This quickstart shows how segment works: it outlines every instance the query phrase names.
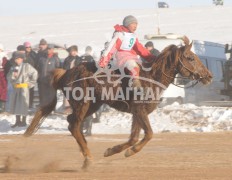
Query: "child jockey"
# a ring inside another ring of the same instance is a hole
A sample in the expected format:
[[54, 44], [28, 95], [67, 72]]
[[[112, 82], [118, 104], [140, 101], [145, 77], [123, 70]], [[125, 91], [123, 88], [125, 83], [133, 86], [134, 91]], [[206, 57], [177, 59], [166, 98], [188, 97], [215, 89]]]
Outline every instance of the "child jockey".
[[99, 66], [103, 68], [105, 68], [108, 64], [113, 55], [115, 55], [116, 62], [119, 67], [122, 68], [122, 67], [126, 68], [129, 72], [129, 73], [133, 78], [133, 86], [136, 87], [141, 87], [141, 84], [138, 77], [139, 77], [139, 73], [140, 69], [138, 64], [136, 63], [140, 61], [138, 55], [148, 62], [152, 62], [156, 57], [149, 52], [138, 40], [135, 33], [138, 23], [137, 19], [134, 16], [130, 15], [125, 17], [123, 21], [123, 25], [116, 25], [114, 26], [115, 30], [112, 40], [104, 51], [99, 62]]

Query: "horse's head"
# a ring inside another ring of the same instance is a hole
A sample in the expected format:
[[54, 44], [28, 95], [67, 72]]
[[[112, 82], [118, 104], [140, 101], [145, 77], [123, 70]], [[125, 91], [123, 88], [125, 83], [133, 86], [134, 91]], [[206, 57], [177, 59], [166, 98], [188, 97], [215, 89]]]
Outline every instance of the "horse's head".
[[177, 70], [183, 77], [187, 77], [190, 79], [197, 80], [203, 83], [204, 84], [208, 84], [211, 82], [212, 78], [212, 74], [204, 65], [201, 61], [198, 56], [191, 51], [192, 44], [193, 43], [189, 44], [189, 39], [185, 36], [184, 35], [183, 40], [185, 44], [186, 45], [180, 48], [181, 51], [180, 56], [178, 60]]

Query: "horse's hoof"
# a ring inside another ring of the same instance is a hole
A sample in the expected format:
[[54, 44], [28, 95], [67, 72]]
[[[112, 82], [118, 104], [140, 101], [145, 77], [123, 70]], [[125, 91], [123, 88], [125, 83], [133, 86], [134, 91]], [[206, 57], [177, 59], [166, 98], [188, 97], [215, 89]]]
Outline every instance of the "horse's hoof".
[[115, 154], [113, 150], [111, 149], [113, 148], [109, 148], [105, 151], [104, 156], [104, 157], [108, 157], [113, 155], [114, 154]]
[[124, 155], [126, 156], [124, 157], [129, 157], [137, 153], [133, 151], [131, 147], [130, 149], [127, 149]]
[[82, 169], [85, 170], [87, 170], [89, 168], [93, 161], [91, 160], [93, 159], [87, 158], [84, 160], [83, 166], [82, 164]]

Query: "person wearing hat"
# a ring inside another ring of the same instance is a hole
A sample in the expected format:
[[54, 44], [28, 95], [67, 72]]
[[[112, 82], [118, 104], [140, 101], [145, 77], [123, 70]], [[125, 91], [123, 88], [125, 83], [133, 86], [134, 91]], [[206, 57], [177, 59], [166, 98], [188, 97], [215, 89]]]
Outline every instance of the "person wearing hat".
[[36, 52], [32, 50], [32, 47], [30, 42], [24, 42], [24, 45], [23, 43], [25, 50], [25, 58], [26, 56], [24, 63], [28, 63], [32, 65], [34, 68], [35, 66], [36, 56], [37, 56]]
[[[36, 56], [37, 56], [36, 52], [32, 50], [32, 47], [30, 42], [24, 42], [24, 44], [23, 44], [25, 48], [25, 58], [24, 63], [29, 63], [31, 65], [35, 68]], [[30, 109], [33, 108], [34, 91], [34, 87], [30, 89], [29, 107]]]
[[[78, 46], [74, 45], [73, 45], [68, 48], [67, 49], [67, 50], [69, 54], [67, 58], [65, 58], [63, 65], [63, 69], [68, 70], [78, 65], [80, 61], [80, 57], [78, 55]], [[70, 114], [72, 112], [71, 109], [70, 105], [66, 98], [64, 98], [63, 105], [63, 109], [64, 107], [65, 114]]]
[[10, 102], [10, 113], [16, 115], [16, 120], [15, 124], [11, 126], [13, 128], [26, 126], [26, 116], [28, 115], [29, 103], [29, 89], [35, 86], [37, 79], [38, 75], [36, 69], [28, 63], [23, 62], [25, 58], [25, 54], [18, 51], [13, 54], [13, 58], [15, 62], [7, 76], [8, 82], [10, 82], [11, 83], [13, 87], [13, 91], [11, 95]]
[[152, 41], [148, 41], [145, 45], [145, 47], [149, 50], [151, 54], [155, 55], [156, 57], [161, 53], [156, 49], [154, 47], [154, 45]]
[[18, 45], [17, 47], [17, 51], [23, 53], [25, 53], [26, 52], [25, 47], [24, 45]]
[[47, 53], [48, 44], [46, 40], [45, 39], [41, 39], [39, 43], [39, 49], [37, 53], [35, 64], [36, 69], [38, 69], [38, 66], [40, 58], [45, 57], [46, 57]]
[[63, 65], [63, 69], [68, 70], [76, 66], [79, 61], [80, 63], [80, 57], [78, 55], [78, 47], [79, 46], [74, 45], [70, 46], [67, 50], [69, 54], [68, 57], [65, 58]]
[[39, 45], [39, 53], [41, 51], [45, 51], [47, 49], [48, 45], [47, 41], [45, 39], [41, 39]]
[[123, 25], [118, 25], [118, 24], [114, 26], [115, 32], [114, 32], [112, 40], [104, 51], [100, 59], [99, 64], [100, 67], [105, 68], [108, 64], [113, 55], [115, 56], [116, 62], [119, 67], [120, 68], [124, 68], [128, 70], [130, 75], [133, 77], [133, 86], [136, 87], [141, 87], [141, 83], [139, 79], [139, 75], [140, 69], [137, 63], [137, 62], [141, 61], [139, 60], [138, 55], [142, 58], [147, 62], [151, 62], [155, 60], [156, 57], [153, 55], [141, 44], [136, 36], [135, 32], [137, 29], [138, 22], [136, 18], [131, 15], [129, 15], [125, 17], [123, 21]]
[[1, 43], [0, 46], [0, 113], [3, 112], [5, 112], [5, 104], [7, 100], [7, 86], [6, 73], [7, 75], [6, 71], [6, 67], [7, 63], [8, 62], [6, 53], [4, 51], [4, 47]]
[[60, 68], [60, 60], [57, 53], [54, 52], [54, 45], [52, 44], [48, 44], [47, 50], [47, 54], [39, 59], [37, 68], [38, 72], [38, 86], [40, 103], [40, 107], [42, 107], [46, 105], [52, 101], [56, 95], [56, 91], [55, 90], [52, 86], [50, 82], [51, 80], [50, 75], [53, 70], [57, 68]]

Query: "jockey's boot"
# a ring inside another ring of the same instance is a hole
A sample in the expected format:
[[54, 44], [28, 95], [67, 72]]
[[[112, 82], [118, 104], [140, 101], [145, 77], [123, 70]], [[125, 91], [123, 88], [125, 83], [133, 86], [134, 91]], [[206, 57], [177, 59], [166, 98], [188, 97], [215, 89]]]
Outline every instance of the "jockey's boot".
[[26, 120], [26, 116], [23, 116], [22, 121], [22, 123], [21, 121], [19, 126], [21, 127], [25, 127], [27, 125]]
[[19, 119], [21, 119], [20, 115], [16, 115], [16, 120], [15, 124], [10, 127], [12, 128], [19, 127], [21, 124], [21, 120]]

